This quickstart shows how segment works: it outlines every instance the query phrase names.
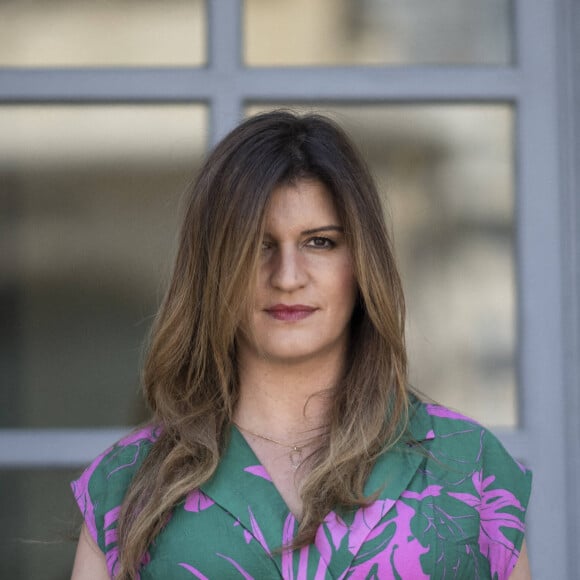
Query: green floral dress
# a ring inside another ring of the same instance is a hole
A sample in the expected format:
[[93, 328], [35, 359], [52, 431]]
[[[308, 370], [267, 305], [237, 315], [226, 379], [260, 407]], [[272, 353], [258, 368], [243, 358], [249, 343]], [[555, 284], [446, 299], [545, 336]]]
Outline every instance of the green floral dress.
[[[507, 579], [515, 566], [524, 537], [524, 520], [531, 487], [531, 473], [511, 458], [496, 438], [479, 424], [444, 407], [414, 402], [408, 436], [379, 458], [365, 486], [369, 495], [379, 489], [379, 496], [370, 506], [350, 511], [338, 509], [330, 512], [318, 529], [314, 543], [298, 551], [279, 550], [292, 540], [298, 525], [268, 475], [238, 430], [232, 428], [229, 444], [214, 477], [200, 488], [192, 491], [175, 508], [168, 523], [143, 557], [139, 580], [246, 579], [327, 580], [352, 579], [400, 580], [447, 579]], [[105, 556], [112, 579], [118, 566], [117, 521], [122, 501], [133, 476], [160, 432], [153, 427], [132, 433], [99, 456], [72, 486], [88, 529]]]

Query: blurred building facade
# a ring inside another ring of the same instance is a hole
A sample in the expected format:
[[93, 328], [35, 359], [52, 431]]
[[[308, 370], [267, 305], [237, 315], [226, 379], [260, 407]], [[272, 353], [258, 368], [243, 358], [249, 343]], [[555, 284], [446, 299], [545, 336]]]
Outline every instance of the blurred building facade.
[[529, 522], [529, 546], [536, 576], [573, 577], [573, 547], [579, 536], [576, 482], [580, 476], [577, 415], [580, 411], [578, 347], [578, 212], [576, 194], [578, 160], [579, 9], [572, 0], [530, 3], [519, 0], [170, 0], [120, 0], [116, 2], [0, 0], [0, 360], [2, 373], [0, 417], [0, 465], [1, 575], [15, 579], [68, 577], [74, 545], [62, 540], [74, 512], [66, 484], [82, 466], [124, 431], [147, 416], [138, 394], [142, 347], [171, 266], [180, 214], [180, 197], [208, 149], [245, 116], [278, 107], [325, 112], [342, 124], [358, 143], [380, 185], [386, 216], [392, 227], [407, 297], [411, 384], [421, 392], [478, 419], [499, 433], [508, 448], [535, 471], [535, 488]]

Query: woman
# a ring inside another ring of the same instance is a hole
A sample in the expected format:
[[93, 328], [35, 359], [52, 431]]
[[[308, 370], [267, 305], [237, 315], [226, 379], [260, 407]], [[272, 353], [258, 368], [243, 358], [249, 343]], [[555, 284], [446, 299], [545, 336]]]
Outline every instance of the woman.
[[343, 131], [321, 116], [274, 112], [249, 119], [229, 134], [210, 155], [191, 191], [172, 280], [154, 329], [144, 375], [145, 394], [155, 416], [151, 424], [116, 444], [97, 458], [72, 487], [85, 519], [72, 578], [218, 578], [292, 579], [355, 578], [530, 578], [524, 541], [524, 518], [532, 476], [509, 457], [497, 440], [478, 424], [439, 406], [422, 404], [407, 388], [404, 336], [404, 299], [376, 188], [366, 168]]

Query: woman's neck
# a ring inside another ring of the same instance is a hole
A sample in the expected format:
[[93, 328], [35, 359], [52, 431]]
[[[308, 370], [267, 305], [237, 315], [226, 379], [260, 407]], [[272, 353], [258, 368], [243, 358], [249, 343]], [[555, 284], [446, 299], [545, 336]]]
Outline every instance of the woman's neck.
[[239, 375], [240, 383], [240, 396], [235, 412], [234, 419], [237, 424], [269, 437], [278, 437], [286, 441], [304, 438], [318, 434], [325, 424], [330, 398], [330, 390], [339, 379], [341, 369], [337, 361], [326, 361], [325, 365], [317, 361], [307, 361], [296, 364], [277, 364], [271, 361], [254, 358], [250, 361], [240, 361]]

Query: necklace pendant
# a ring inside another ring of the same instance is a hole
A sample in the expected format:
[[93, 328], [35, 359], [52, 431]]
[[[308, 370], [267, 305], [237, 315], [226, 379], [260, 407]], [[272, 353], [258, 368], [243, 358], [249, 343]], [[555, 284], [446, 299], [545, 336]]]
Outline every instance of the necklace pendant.
[[291, 465], [294, 470], [298, 469], [302, 463], [302, 448], [295, 447], [290, 451], [289, 456]]

